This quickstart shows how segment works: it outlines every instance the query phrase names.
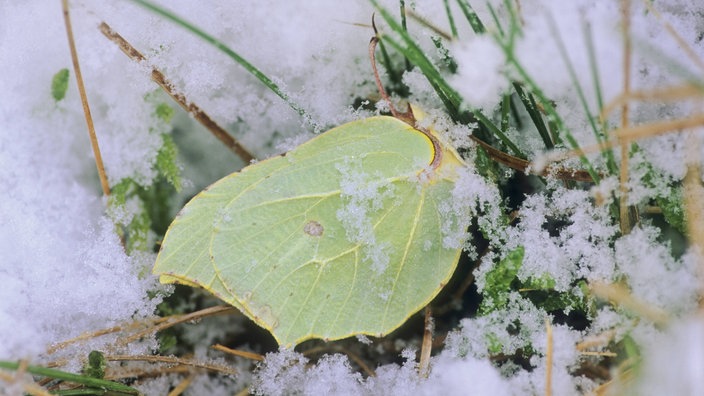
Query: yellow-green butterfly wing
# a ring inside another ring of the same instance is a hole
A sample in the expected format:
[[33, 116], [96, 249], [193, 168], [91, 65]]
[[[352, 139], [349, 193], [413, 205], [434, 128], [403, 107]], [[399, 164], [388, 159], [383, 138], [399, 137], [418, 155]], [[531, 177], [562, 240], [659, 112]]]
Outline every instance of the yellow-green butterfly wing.
[[447, 281], [455, 269], [461, 249], [443, 246], [442, 225], [451, 215], [439, 209], [443, 202], [450, 201], [457, 169], [464, 164], [455, 151], [439, 142], [436, 136], [418, 130], [394, 118], [381, 116], [349, 123], [326, 132], [284, 155], [252, 165], [217, 182], [193, 198], [176, 218], [168, 230], [154, 268], [162, 282], [178, 282], [202, 287], [234, 306], [272, 333], [280, 344], [289, 346], [310, 338], [337, 339], [356, 334], [383, 335], [393, 330], [430, 301]]

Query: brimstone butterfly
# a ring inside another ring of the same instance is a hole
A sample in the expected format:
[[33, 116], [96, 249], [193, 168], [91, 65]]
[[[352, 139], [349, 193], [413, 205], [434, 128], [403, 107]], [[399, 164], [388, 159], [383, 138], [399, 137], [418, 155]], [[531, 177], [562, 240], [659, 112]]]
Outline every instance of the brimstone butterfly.
[[458, 170], [465, 165], [461, 157], [434, 132], [419, 130], [393, 117], [378, 116], [344, 124], [316, 137], [287, 153], [249, 166], [218, 181], [194, 197], [182, 210], [168, 229], [153, 271], [165, 283], [179, 283], [202, 287], [238, 309], [261, 326], [269, 330], [281, 345], [291, 346], [309, 338], [337, 339], [357, 334], [381, 336], [397, 328], [411, 315], [430, 302], [449, 279], [455, 269], [461, 248], [443, 246], [442, 223], [457, 221], [440, 206], [452, 199], [452, 191]]

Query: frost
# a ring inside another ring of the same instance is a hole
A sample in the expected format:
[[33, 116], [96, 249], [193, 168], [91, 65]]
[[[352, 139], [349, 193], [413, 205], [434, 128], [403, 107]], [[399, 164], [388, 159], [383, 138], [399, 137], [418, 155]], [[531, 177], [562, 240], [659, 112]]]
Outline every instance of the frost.
[[481, 213], [480, 226], [489, 235], [496, 237], [501, 231], [501, 223], [500, 200], [498, 190], [479, 175], [471, 168], [465, 168], [459, 171], [459, 175], [452, 192], [452, 200], [448, 202], [442, 202], [439, 206], [442, 221], [443, 247], [453, 249], [464, 247], [473, 252], [472, 245], [465, 246], [468, 236], [467, 230], [471, 220]]
[[[701, 283], [693, 255], [684, 256], [681, 260], [677, 260], [672, 257], [669, 246], [663, 244], [657, 241], [659, 231], [652, 227], [644, 226], [633, 230], [629, 235], [623, 237], [616, 242], [615, 249], [615, 255], [618, 267], [628, 278], [628, 283], [634, 295], [651, 305], [661, 308], [673, 313], [686, 312], [696, 308], [698, 298], [697, 293]], [[645, 272], [642, 268], [649, 268]]]
[[[595, 207], [590, 201], [590, 195], [587, 191], [569, 190], [559, 187], [549, 196], [537, 194], [527, 198], [520, 211], [520, 222], [518, 226], [508, 230], [508, 243], [504, 246], [509, 251], [521, 245], [525, 250], [523, 263], [518, 273], [518, 279], [526, 280], [530, 277], [546, 274], [555, 280], [554, 290], [567, 291], [571, 289], [574, 281], [579, 278], [594, 279], [611, 279], [614, 272], [614, 259], [605, 253], [609, 250], [608, 245], [616, 235], [617, 227], [611, 222], [607, 207]], [[477, 275], [481, 280], [483, 274], [491, 268], [483, 264]], [[546, 227], [552, 222], [556, 222], [560, 229], [551, 230]]]
[[303, 393], [307, 395], [322, 395], [326, 394], [345, 395], [357, 395], [360, 393], [362, 380], [361, 374], [353, 372], [348, 360], [344, 355], [337, 354], [333, 355], [327, 355], [320, 359], [314, 369], [308, 371], [305, 387]]
[[254, 394], [275, 396], [291, 394], [302, 394], [305, 384], [307, 359], [301, 354], [289, 349], [282, 349], [277, 353], [268, 353], [264, 361], [255, 372], [254, 381], [251, 389]]
[[347, 239], [354, 243], [363, 244], [364, 260], [370, 262], [374, 271], [378, 273], [384, 272], [389, 263], [389, 251], [392, 247], [389, 242], [377, 241], [370, 215], [374, 212], [381, 209], [384, 201], [393, 197], [394, 186], [389, 183], [385, 178], [365, 173], [362, 168], [361, 161], [349, 157], [343, 164], [335, 166], [342, 176], [340, 188], [343, 204], [336, 214], [346, 231]]
[[[503, 353], [510, 354], [529, 344], [536, 332], [542, 331], [544, 324], [545, 312], [538, 309], [531, 303], [515, 293], [511, 293], [505, 309], [492, 312], [485, 316], [461, 320], [460, 329], [448, 334], [446, 342], [446, 348], [453, 356], [462, 357], [470, 356], [476, 358], [487, 358], [489, 353]], [[521, 323], [517, 329], [515, 323]]]

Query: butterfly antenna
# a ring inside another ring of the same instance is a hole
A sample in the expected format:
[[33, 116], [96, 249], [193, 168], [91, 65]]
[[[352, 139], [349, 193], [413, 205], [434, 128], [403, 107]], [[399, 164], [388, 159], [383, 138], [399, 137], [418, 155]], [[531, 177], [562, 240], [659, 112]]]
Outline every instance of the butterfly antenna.
[[375, 34], [371, 39], [369, 45], [369, 56], [377, 88], [383, 100], [387, 102], [391, 112], [394, 117], [403, 121], [411, 125], [415, 125], [415, 117], [410, 109], [404, 113], [399, 112], [394, 106], [381, 81], [376, 62], [375, 52], [376, 47], [380, 40], [380, 36], [375, 23], [374, 14], [372, 16], [372, 26]]

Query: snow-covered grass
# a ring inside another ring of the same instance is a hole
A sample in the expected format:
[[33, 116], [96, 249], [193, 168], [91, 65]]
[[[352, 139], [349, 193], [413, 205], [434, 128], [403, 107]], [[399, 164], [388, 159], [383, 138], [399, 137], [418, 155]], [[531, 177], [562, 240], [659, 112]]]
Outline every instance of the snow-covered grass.
[[[92, 349], [101, 351], [108, 360], [145, 359], [156, 352], [210, 365], [209, 372], [183, 361], [171, 370], [148, 362], [108, 363], [107, 377], [126, 380], [145, 394], [165, 394], [186, 380], [185, 394], [231, 394], [246, 389], [257, 394], [604, 394], [695, 394], [704, 386], [704, 319], [699, 308], [702, 282], [702, 239], [701, 144], [704, 6], [693, 0], [650, 2], [416, 0], [405, 5], [437, 31], [408, 17], [408, 32], [392, 27], [400, 19], [398, 2], [385, 0], [377, 8], [368, 1], [161, 2], [176, 14], [222, 41], [266, 74], [308, 117], [303, 116], [221, 51], [168, 20], [130, 2], [71, 1], [71, 17], [88, 96], [113, 196], [102, 198], [70, 58], [60, 2], [37, 1], [0, 3], [0, 258], [0, 364], [21, 361], [78, 373]], [[198, 105], [260, 159], [284, 151], [333, 126], [378, 113], [378, 96], [367, 51], [374, 11], [384, 50], [376, 53], [393, 100], [407, 100], [426, 110], [435, 128], [457, 147], [472, 168], [455, 183], [455, 200], [446, 207], [467, 219], [466, 256], [445, 291], [432, 303], [436, 332], [428, 378], [419, 377], [417, 357], [423, 336], [422, 318], [414, 316], [406, 327], [381, 339], [361, 337], [330, 343], [312, 340], [292, 350], [278, 350], [269, 336], [234, 311], [153, 333], [160, 316], [186, 314], [218, 303], [204, 292], [161, 286], [150, 273], [158, 243], [177, 210], [200, 189], [245, 165], [150, 81], [152, 67], [161, 70], [187, 99]], [[0, 394], [39, 393], [21, 366], [0, 372]], [[97, 29], [103, 20], [147, 57], [141, 64], [129, 59]], [[549, 168], [543, 177], [523, 174], [525, 164], [538, 173], [548, 159], [578, 147], [586, 148]], [[210, 349], [216, 343], [264, 355], [260, 363]], [[52, 79], [63, 69], [69, 69], [65, 98], [52, 97]], [[621, 101], [603, 121], [597, 116], [606, 105], [631, 92], [626, 121]], [[626, 20], [631, 47], [625, 51], [623, 28]], [[621, 136], [612, 149], [594, 149]], [[483, 23], [484, 34], [470, 17], [473, 11]], [[482, 149], [470, 134], [495, 148]], [[598, 183], [578, 181], [588, 172]], [[631, 68], [624, 74], [624, 55], [630, 57]], [[463, 278], [474, 279], [473, 287], [465, 288]], [[627, 18], [620, 8], [631, 4]]]

